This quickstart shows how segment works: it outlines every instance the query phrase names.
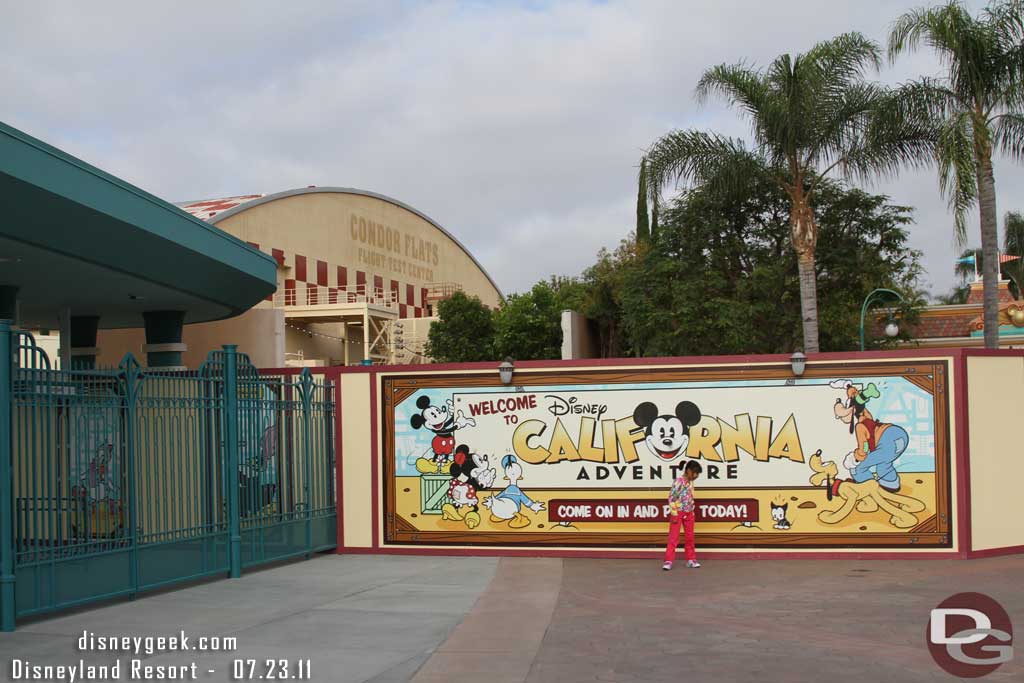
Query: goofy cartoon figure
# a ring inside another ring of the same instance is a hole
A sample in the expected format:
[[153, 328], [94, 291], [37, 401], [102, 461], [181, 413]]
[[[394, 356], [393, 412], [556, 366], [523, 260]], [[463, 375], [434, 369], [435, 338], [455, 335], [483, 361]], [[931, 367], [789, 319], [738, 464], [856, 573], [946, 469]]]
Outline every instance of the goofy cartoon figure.
[[834, 408], [835, 418], [849, 425], [849, 431], [856, 437], [856, 448], [845, 457], [844, 464], [854, 482], [861, 483], [876, 477], [881, 487], [891, 492], [897, 492], [901, 485], [899, 473], [895, 469], [894, 463], [908, 447], [909, 441], [908, 433], [898, 425], [877, 421], [867, 407], [869, 400], [879, 398], [881, 394], [873, 382], [864, 387], [854, 384], [849, 380], [838, 380], [829, 384], [834, 388], [844, 390], [844, 399], [837, 399]]

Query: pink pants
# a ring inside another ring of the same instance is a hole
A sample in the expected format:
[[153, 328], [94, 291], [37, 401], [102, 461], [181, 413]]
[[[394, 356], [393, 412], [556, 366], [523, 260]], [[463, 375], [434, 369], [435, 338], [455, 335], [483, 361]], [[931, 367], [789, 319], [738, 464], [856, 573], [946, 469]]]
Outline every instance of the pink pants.
[[665, 560], [669, 562], [674, 561], [677, 546], [679, 541], [680, 529], [682, 525], [685, 529], [685, 556], [687, 561], [696, 559], [694, 541], [694, 523], [695, 517], [694, 512], [682, 512], [674, 517], [670, 517], [669, 537], [666, 552]]

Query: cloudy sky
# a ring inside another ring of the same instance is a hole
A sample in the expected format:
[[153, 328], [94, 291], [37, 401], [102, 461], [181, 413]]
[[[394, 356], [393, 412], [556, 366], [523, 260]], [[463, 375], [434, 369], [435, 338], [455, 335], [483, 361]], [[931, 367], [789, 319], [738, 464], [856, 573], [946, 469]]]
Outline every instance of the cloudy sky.
[[[921, 0], [798, 1], [708, 0], [461, 2], [312, 1], [52, 2], [8, 3], [0, 32], [0, 119], [172, 201], [281, 190], [310, 185], [355, 187], [387, 194], [413, 205], [445, 226], [469, 247], [506, 292], [517, 291], [550, 274], [579, 274], [601, 246], [614, 246], [635, 224], [635, 169], [643, 149], [671, 128], [700, 127], [743, 136], [747, 129], [734, 113], [715, 103], [699, 108], [691, 94], [702, 70], [714, 64], [745, 59], [764, 64], [782, 52], [802, 52], [818, 41], [852, 29], [882, 42], [894, 17]], [[936, 293], [952, 286], [953, 226], [933, 173], [923, 171], [870, 187], [917, 209], [911, 245], [924, 251], [929, 288]], [[1024, 169], [999, 161], [996, 172], [999, 211], [1024, 208], [1020, 187]], [[939, 69], [932, 56], [922, 53], [883, 71], [879, 79], [893, 83]]]

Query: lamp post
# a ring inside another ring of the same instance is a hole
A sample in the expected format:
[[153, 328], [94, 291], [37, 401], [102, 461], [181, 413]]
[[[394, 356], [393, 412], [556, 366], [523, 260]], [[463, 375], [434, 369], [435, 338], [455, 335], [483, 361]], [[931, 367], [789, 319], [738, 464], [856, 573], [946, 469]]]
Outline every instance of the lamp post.
[[[865, 319], [866, 313], [870, 304], [873, 300], [880, 300], [885, 297], [893, 297], [899, 302], [904, 302], [903, 298], [899, 293], [889, 289], [881, 288], [877, 288], [868, 294], [863, 303], [860, 315], [859, 335], [860, 337], [860, 350], [865, 352]], [[885, 333], [888, 337], [893, 338], [899, 334], [899, 327], [897, 322], [890, 316], [885, 327]]]

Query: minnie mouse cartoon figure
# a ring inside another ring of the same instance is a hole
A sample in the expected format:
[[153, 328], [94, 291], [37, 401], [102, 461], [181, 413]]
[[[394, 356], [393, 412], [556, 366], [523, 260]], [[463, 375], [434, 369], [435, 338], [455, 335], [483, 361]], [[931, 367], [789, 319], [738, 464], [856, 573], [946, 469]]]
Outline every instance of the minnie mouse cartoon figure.
[[488, 456], [469, 452], [468, 445], [462, 444], [456, 449], [450, 469], [451, 478], [447, 494], [448, 502], [442, 506], [442, 519], [450, 521], [464, 521], [467, 527], [472, 529], [480, 524], [478, 492], [488, 489], [492, 486], [496, 477], [496, 470], [491, 467]]
[[453, 400], [449, 399], [442, 405], [432, 405], [429, 396], [420, 396], [415, 404], [420, 412], [411, 416], [411, 426], [415, 429], [425, 428], [434, 433], [429, 453], [417, 459], [415, 464], [418, 472], [425, 474], [436, 474], [446, 471], [451, 462], [455, 447], [454, 431], [470, 426], [475, 426], [475, 420], [464, 417], [462, 411], [455, 412]]

